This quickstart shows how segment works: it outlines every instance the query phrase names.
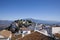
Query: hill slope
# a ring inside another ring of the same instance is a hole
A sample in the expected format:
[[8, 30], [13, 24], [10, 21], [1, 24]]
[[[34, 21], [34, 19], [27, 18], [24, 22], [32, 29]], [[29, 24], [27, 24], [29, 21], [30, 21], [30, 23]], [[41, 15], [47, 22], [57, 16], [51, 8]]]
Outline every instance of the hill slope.
[[1, 30], [9, 26], [12, 22], [13, 21], [4, 20], [0, 20], [0, 30]]

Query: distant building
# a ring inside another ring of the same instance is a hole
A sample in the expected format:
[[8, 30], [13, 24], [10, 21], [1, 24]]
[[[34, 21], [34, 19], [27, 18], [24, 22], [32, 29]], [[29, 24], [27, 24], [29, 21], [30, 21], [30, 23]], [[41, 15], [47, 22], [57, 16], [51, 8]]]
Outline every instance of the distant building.
[[36, 23], [35, 31], [37, 31], [47, 36], [53, 37], [52, 36], [52, 27], [51, 26], [42, 24], [38, 25]]
[[32, 31], [27, 28], [23, 27], [24, 28], [20, 28], [22, 36], [23, 37], [26, 35], [30, 34], [31, 32]]
[[36, 29], [38, 30], [42, 30], [43, 28], [43, 24], [38, 24], [40, 25], [37, 25]]

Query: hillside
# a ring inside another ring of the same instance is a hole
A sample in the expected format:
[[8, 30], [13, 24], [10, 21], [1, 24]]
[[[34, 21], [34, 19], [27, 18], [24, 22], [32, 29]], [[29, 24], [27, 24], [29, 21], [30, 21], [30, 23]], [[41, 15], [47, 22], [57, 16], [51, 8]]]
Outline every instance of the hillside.
[[12, 22], [13, 21], [4, 20], [0, 20], [0, 30], [1, 30], [9, 26]]
[[24, 20], [30, 20], [36, 23], [40, 23], [47, 24], [60, 24], [60, 22], [56, 21], [53, 21], [41, 20], [31, 18], [27, 18]]

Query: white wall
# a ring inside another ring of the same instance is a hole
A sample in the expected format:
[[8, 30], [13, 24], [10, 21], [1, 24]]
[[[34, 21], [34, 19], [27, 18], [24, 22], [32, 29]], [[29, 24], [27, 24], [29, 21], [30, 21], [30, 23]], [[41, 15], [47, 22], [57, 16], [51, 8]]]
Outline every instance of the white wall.
[[30, 31], [23, 31], [22, 36], [23, 37], [26, 35], [30, 34], [32, 32]]
[[58, 33], [60, 34], [60, 27], [52, 27], [52, 32], [53, 34]]
[[4, 38], [4, 36], [0, 35], [0, 38]]

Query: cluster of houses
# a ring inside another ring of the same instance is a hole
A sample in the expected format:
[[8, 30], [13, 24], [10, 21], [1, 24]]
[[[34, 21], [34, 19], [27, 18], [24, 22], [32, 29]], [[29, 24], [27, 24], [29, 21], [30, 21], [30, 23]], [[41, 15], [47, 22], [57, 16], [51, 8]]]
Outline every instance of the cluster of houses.
[[[36, 31], [41, 33], [47, 36], [54, 37], [56, 36], [53, 35], [57, 33], [60, 34], [60, 27], [54, 27], [47, 25], [44, 26], [43, 24], [37, 25], [37, 23], [34, 27], [32, 26], [27, 27], [27, 28], [23, 26], [22, 28], [21, 27], [19, 33], [22, 34], [22, 38], [23, 37], [27, 35], [32, 33], [31, 31], [32, 29], [34, 33]], [[60, 39], [59, 37], [58, 39]], [[34, 28], [31, 28], [32, 27]], [[22, 33], [21, 31], [22, 30]], [[16, 33], [16, 35], [17, 35], [17, 34]], [[56, 38], [57, 38], [58, 37], [56, 37]]]
[[36, 31], [41, 33], [47, 36], [54, 37], [52, 38], [60, 39], [60, 37], [56, 37], [55, 35], [56, 33], [60, 34], [60, 27], [56, 27], [55, 25], [55, 27], [47, 25], [43, 26], [45, 25], [42, 24], [38, 25], [35, 27], [39, 29], [35, 30]]
[[[33, 29], [34, 33], [36, 31], [41, 33], [47, 36], [54, 37], [55, 37], [54, 35], [55, 33], [59, 33], [60, 35], [60, 27], [52, 27], [48, 25], [39, 24], [39, 25], [36, 24], [35, 26], [31, 26], [27, 27], [23, 26], [20, 28], [19, 27], [19, 31], [14, 33], [15, 35], [19, 35], [22, 34], [22, 38], [27, 35], [33, 33], [31, 32]], [[0, 40], [11, 40], [12, 36], [12, 32], [7, 30], [3, 30], [1, 31], [0, 32]], [[18, 25], [19, 24], [16, 23], [12, 24], [13, 31], [14, 29], [15, 31], [14, 27], [15, 29]], [[24, 21], [23, 23], [25, 23]], [[60, 38], [58, 38], [58, 39], [59, 39]], [[57, 38], [57, 37], [56, 37], [56, 38]]]

